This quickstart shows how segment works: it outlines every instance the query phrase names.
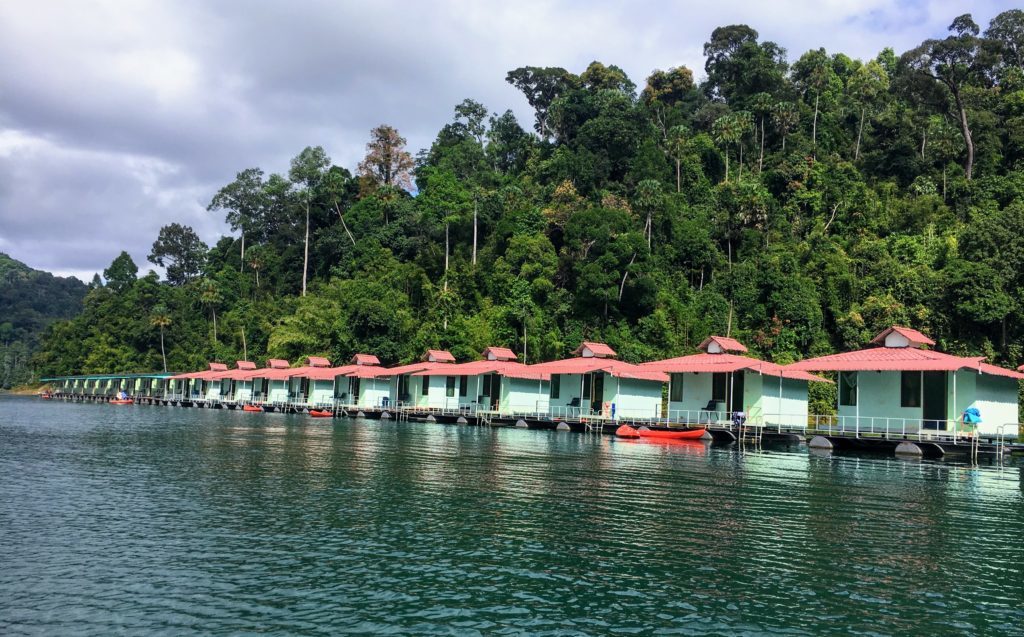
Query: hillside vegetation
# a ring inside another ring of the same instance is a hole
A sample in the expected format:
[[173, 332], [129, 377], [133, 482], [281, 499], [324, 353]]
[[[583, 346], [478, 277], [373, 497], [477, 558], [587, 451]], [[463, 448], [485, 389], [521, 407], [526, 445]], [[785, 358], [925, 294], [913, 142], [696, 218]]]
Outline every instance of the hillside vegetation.
[[48, 273], [34, 270], [0, 252], [0, 390], [29, 381], [33, 376], [31, 357], [45, 328], [55, 320], [72, 318], [80, 312], [87, 287], [75, 278], [55, 277]]
[[365, 160], [353, 171], [332, 164], [321, 147], [306, 148], [295, 156], [286, 175], [248, 168], [211, 198], [210, 214], [225, 215], [236, 234], [208, 247], [187, 227], [172, 223], [162, 230], [149, 257], [166, 268], [167, 280], [139, 274], [126, 254], [114, 261], [75, 319], [54, 325], [36, 362], [47, 373], [162, 369], [161, 333], [169, 369], [192, 370], [211, 360], [325, 355], [338, 362], [359, 351], [376, 353], [386, 364], [412, 359], [428, 347], [447, 347], [460, 359], [472, 359], [487, 345], [510, 346], [531, 362], [563, 356], [584, 339], [607, 341], [628, 361], [648, 360], [688, 352], [709, 333], [730, 334], [747, 343], [755, 354], [780, 362], [861, 346], [885, 325], [902, 324], [925, 330], [947, 351], [984, 355], [1004, 365], [1022, 362], [1024, 256], [1024, 12], [1013, 9], [982, 29], [967, 15], [954, 19], [949, 31], [907, 52], [881, 51], [875, 59], [859, 60], [822, 49], [791, 55], [743, 24], [717, 28], [704, 45], [706, 81], [695, 83], [691, 68], [656, 69], [639, 87], [615, 65], [594, 62], [584, 69], [521, 67], [506, 75], [536, 112], [528, 124], [469, 99], [458, 104], [430, 147], [412, 155], [397, 130], [384, 124], [371, 132]]

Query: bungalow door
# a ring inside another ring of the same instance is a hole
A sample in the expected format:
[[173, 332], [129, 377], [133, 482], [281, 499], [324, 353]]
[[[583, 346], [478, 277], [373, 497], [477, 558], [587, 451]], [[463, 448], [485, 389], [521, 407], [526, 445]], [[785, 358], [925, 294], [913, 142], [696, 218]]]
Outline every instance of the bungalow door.
[[923, 373], [922, 394], [922, 424], [924, 429], [937, 430], [946, 429], [947, 411], [947, 373], [943, 371], [927, 371]]

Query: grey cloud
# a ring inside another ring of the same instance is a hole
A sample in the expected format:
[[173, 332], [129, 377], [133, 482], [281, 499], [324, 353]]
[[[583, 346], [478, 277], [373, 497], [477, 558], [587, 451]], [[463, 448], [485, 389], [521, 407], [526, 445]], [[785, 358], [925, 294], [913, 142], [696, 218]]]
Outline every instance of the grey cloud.
[[[286, 170], [289, 158], [308, 145], [322, 144], [337, 163], [353, 169], [363, 153], [369, 129], [381, 123], [393, 124], [406, 136], [413, 152], [428, 145], [459, 101], [470, 96], [498, 113], [512, 107], [526, 128], [533, 118], [522, 97], [503, 81], [507, 71], [521, 65], [559, 65], [578, 72], [594, 58], [623, 67], [640, 86], [650, 70], [686, 64], [699, 76], [703, 70], [702, 45], [714, 27], [744, 21], [787, 48], [791, 59], [816, 46], [868, 58], [888, 44], [900, 50], [941, 32], [964, 8], [957, 0], [924, 0], [893, 4], [888, 0], [784, 0], [768, 3], [723, 0], [707, 7], [644, 0], [634, 3], [524, 0], [516, 3], [453, 0], [443, 3], [385, 1], [362, 3], [315, 0], [287, 3], [270, 1], [87, 3], [70, 0], [0, 5], [0, 249], [35, 266], [66, 272], [91, 272], [103, 269], [121, 249], [128, 249], [141, 266], [159, 227], [174, 220], [192, 225], [210, 242], [227, 229], [204, 208], [216, 189], [245, 167], [258, 166], [269, 172]], [[1012, 5], [1006, 2], [982, 0], [971, 6], [980, 23]]]

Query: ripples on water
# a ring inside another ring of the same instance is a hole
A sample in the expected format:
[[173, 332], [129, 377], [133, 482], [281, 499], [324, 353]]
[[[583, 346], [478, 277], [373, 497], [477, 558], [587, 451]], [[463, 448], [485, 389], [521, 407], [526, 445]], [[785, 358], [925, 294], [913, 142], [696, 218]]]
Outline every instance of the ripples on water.
[[1024, 480], [1019, 463], [983, 468], [879, 458], [813, 456], [803, 449], [748, 452], [702, 445], [628, 442], [578, 434], [407, 423], [316, 421], [304, 417], [166, 408], [55, 404], [0, 398], [0, 634], [241, 634], [528, 634], [551, 635], [658, 634], [1022, 634], [1024, 578], [1020, 564], [1024, 524]]

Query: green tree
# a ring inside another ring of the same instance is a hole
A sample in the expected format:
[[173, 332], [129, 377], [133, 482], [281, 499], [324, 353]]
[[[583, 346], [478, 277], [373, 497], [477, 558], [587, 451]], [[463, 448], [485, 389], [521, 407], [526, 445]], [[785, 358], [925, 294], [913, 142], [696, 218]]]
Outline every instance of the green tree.
[[201, 272], [206, 259], [208, 248], [191, 227], [176, 223], [172, 223], [162, 227], [148, 257], [149, 261], [166, 269], [167, 280], [173, 285], [182, 285], [195, 279]]
[[259, 225], [266, 206], [266, 191], [263, 177], [264, 173], [258, 168], [249, 168], [238, 173], [234, 181], [221, 189], [215, 194], [207, 208], [208, 211], [225, 210], [225, 219], [232, 229], [240, 232], [240, 271], [244, 271], [246, 236], [254, 231]]
[[158, 328], [160, 332], [160, 342], [162, 363], [164, 372], [168, 372], [165, 346], [164, 341], [165, 329], [171, 325], [173, 321], [167, 307], [161, 304], [153, 308], [150, 317], [150, 325]]
[[138, 271], [138, 267], [127, 252], [123, 251], [120, 254], [103, 273], [107, 286], [117, 292], [122, 292], [130, 288], [136, 282]]
[[947, 89], [950, 95], [966, 149], [964, 172], [967, 180], [972, 180], [975, 154], [975, 147], [969, 120], [965, 93], [970, 86], [982, 78], [985, 59], [981, 54], [982, 39], [978, 37], [979, 28], [968, 13], [956, 18], [949, 28], [951, 35], [942, 40], [930, 39], [903, 55], [901, 61], [911, 72], [934, 81]]
[[309, 255], [310, 223], [310, 213], [316, 192], [322, 183], [331, 164], [330, 159], [321, 146], [316, 147], [307, 147], [291, 160], [289, 178], [297, 189], [299, 197], [303, 203], [305, 214], [304, 249], [303, 258], [302, 295], [306, 296]]

